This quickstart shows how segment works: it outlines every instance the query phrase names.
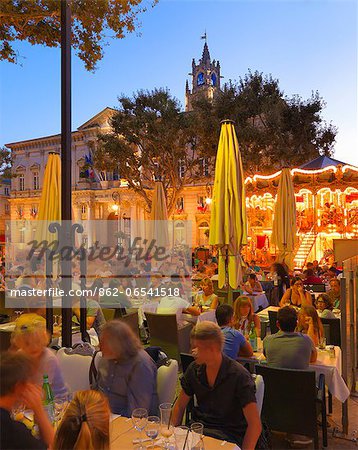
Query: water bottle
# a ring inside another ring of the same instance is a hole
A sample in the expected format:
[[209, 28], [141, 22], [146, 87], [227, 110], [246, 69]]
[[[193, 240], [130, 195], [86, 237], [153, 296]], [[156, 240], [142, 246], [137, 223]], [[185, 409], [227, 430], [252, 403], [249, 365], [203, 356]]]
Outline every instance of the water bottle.
[[251, 322], [251, 328], [249, 334], [249, 342], [254, 352], [258, 351], [257, 350], [257, 335], [254, 322]]
[[54, 423], [55, 415], [55, 411], [54, 398], [52, 390], [48, 379], [48, 375], [46, 373], [43, 377], [43, 383], [42, 387], [43, 393], [43, 400], [44, 408], [46, 411], [48, 415], [49, 419], [51, 423]]

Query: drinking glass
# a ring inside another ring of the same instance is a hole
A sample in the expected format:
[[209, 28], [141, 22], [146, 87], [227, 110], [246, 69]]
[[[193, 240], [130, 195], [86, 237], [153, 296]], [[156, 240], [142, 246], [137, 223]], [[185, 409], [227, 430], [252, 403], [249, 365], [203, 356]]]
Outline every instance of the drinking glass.
[[185, 426], [181, 426], [174, 428], [174, 433], [176, 448], [179, 450], [188, 450], [190, 449], [189, 442], [189, 428]]
[[146, 447], [142, 445], [142, 432], [146, 426], [147, 424], [148, 413], [146, 409], [144, 408], [137, 408], [133, 410], [131, 418], [134, 426], [136, 430], [140, 432], [139, 441], [139, 445], [135, 448], [138, 450], [145, 450]]
[[59, 395], [54, 398], [54, 421], [56, 426], [58, 426], [61, 421], [68, 406], [71, 400], [71, 396], [68, 394], [62, 394], [64, 395]]
[[171, 435], [172, 435], [174, 431], [174, 427], [171, 423], [172, 413], [172, 404], [170, 403], [163, 403], [159, 405], [161, 420], [161, 426], [160, 431], [165, 440], [164, 443], [164, 449], [168, 449], [169, 447], [169, 439]]
[[319, 349], [324, 350], [326, 349], [326, 339], [325, 337], [321, 337], [319, 340], [319, 341], [318, 345]]
[[159, 433], [160, 421], [159, 417], [155, 416], [149, 416], [147, 420], [147, 423], [145, 431], [147, 436], [151, 439], [152, 439], [152, 445], [148, 446], [147, 448], [153, 447], [151, 448], [155, 447], [154, 443], [154, 439], [156, 439]]
[[203, 431], [204, 427], [202, 423], [196, 422], [191, 425], [191, 449], [194, 450], [202, 450], [204, 449], [203, 438]]

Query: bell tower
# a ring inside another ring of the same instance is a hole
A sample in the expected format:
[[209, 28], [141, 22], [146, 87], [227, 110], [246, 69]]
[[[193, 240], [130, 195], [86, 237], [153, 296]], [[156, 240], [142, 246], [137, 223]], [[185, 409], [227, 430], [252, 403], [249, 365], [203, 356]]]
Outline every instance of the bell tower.
[[220, 65], [219, 61], [211, 61], [209, 49], [207, 43], [206, 32], [203, 37], [205, 41], [201, 58], [197, 65], [193, 57], [192, 64], [192, 72], [189, 74], [192, 78], [192, 86], [190, 90], [188, 79], [186, 82], [185, 103], [185, 111], [191, 111], [193, 108], [192, 103], [196, 96], [203, 95], [209, 99], [213, 99], [216, 94], [220, 89]]

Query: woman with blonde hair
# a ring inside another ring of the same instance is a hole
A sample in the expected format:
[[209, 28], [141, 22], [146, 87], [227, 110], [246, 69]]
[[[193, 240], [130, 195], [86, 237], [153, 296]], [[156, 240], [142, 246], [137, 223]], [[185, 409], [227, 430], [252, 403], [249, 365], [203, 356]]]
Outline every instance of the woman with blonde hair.
[[195, 303], [198, 305], [208, 307], [215, 310], [217, 308], [218, 304], [218, 297], [214, 292], [213, 284], [212, 280], [208, 277], [206, 277], [201, 280], [200, 285], [200, 286], [202, 290], [204, 292], [196, 295]]
[[110, 446], [109, 428], [110, 416], [110, 409], [106, 397], [99, 392], [91, 390], [86, 391], [78, 391], [67, 408], [63, 418], [56, 433], [53, 448], [55, 450], [108, 450]]
[[258, 316], [254, 312], [253, 306], [250, 298], [246, 296], [241, 296], [236, 299], [234, 306], [234, 317], [233, 315], [234, 326], [237, 330], [241, 331], [244, 336], [248, 336], [251, 329], [251, 325], [253, 321], [255, 327], [258, 338], [261, 334], [261, 329], [260, 320]]
[[15, 321], [15, 329], [12, 334], [11, 339], [12, 349], [23, 352], [30, 357], [34, 364], [35, 369], [35, 374], [33, 382], [42, 386], [44, 375], [48, 375], [50, 385], [55, 396], [65, 395], [67, 391], [59, 365], [55, 354], [47, 347], [49, 343], [50, 338], [46, 328], [46, 320], [42, 317], [36, 314], [23, 314]]
[[296, 331], [301, 332], [308, 335], [312, 340], [315, 346], [318, 346], [320, 339], [324, 336], [324, 332], [322, 323], [314, 306], [303, 306], [300, 310], [298, 316], [298, 322], [297, 326]]
[[156, 366], [151, 358], [143, 348], [138, 338], [126, 323], [118, 320], [114, 320], [107, 323], [102, 329], [100, 337], [100, 348], [102, 352], [102, 357], [99, 362], [97, 378], [93, 387], [98, 390], [104, 393], [108, 398], [110, 406], [112, 412], [123, 416], [130, 417], [133, 409], [140, 407], [147, 409], [149, 414], [152, 415], [157, 413], [158, 400], [156, 388], [157, 370]]

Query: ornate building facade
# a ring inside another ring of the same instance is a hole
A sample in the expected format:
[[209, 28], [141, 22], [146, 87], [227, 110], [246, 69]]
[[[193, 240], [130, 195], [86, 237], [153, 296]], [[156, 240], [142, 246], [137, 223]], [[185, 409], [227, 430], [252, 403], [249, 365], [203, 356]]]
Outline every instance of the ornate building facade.
[[[310, 166], [292, 169], [298, 213], [297, 265], [302, 265], [308, 257], [320, 259], [331, 247], [333, 238], [358, 236], [358, 169], [335, 160], [320, 158]], [[109, 121], [114, 112], [112, 108], [105, 108], [72, 133], [72, 178], [73, 220], [106, 221], [106, 226], [87, 228], [85, 237], [88, 247], [99, 237], [105, 240], [113, 238], [118, 227], [128, 235], [133, 231], [132, 223], [148, 218], [144, 202], [140, 197], [127, 187], [125, 180], [120, 180], [117, 172], [96, 173], [85, 168], [93, 147], [96, 143], [98, 134], [110, 131]], [[61, 138], [59, 134], [8, 144], [14, 160], [12, 171], [15, 176], [11, 181], [11, 193], [8, 212], [12, 220], [22, 221], [26, 224], [37, 217], [45, 166], [50, 152], [60, 152]], [[275, 198], [280, 172], [267, 176], [257, 175], [246, 178], [247, 210], [249, 229], [249, 244], [246, 249], [246, 258], [256, 257], [263, 263], [269, 263], [276, 251], [270, 243]], [[170, 218], [171, 237], [174, 245], [190, 239], [193, 246], [208, 246], [209, 239], [210, 207], [214, 174], [204, 168], [204, 177], [200, 183], [185, 187]], [[200, 94], [212, 99], [220, 89], [220, 62], [211, 60], [208, 46], [205, 42], [201, 58], [198, 63], [192, 62], [192, 86], [186, 83], [185, 110], [190, 112], [195, 97]], [[191, 221], [191, 231], [188, 237], [186, 224]], [[22, 238], [31, 240], [31, 235]]]

